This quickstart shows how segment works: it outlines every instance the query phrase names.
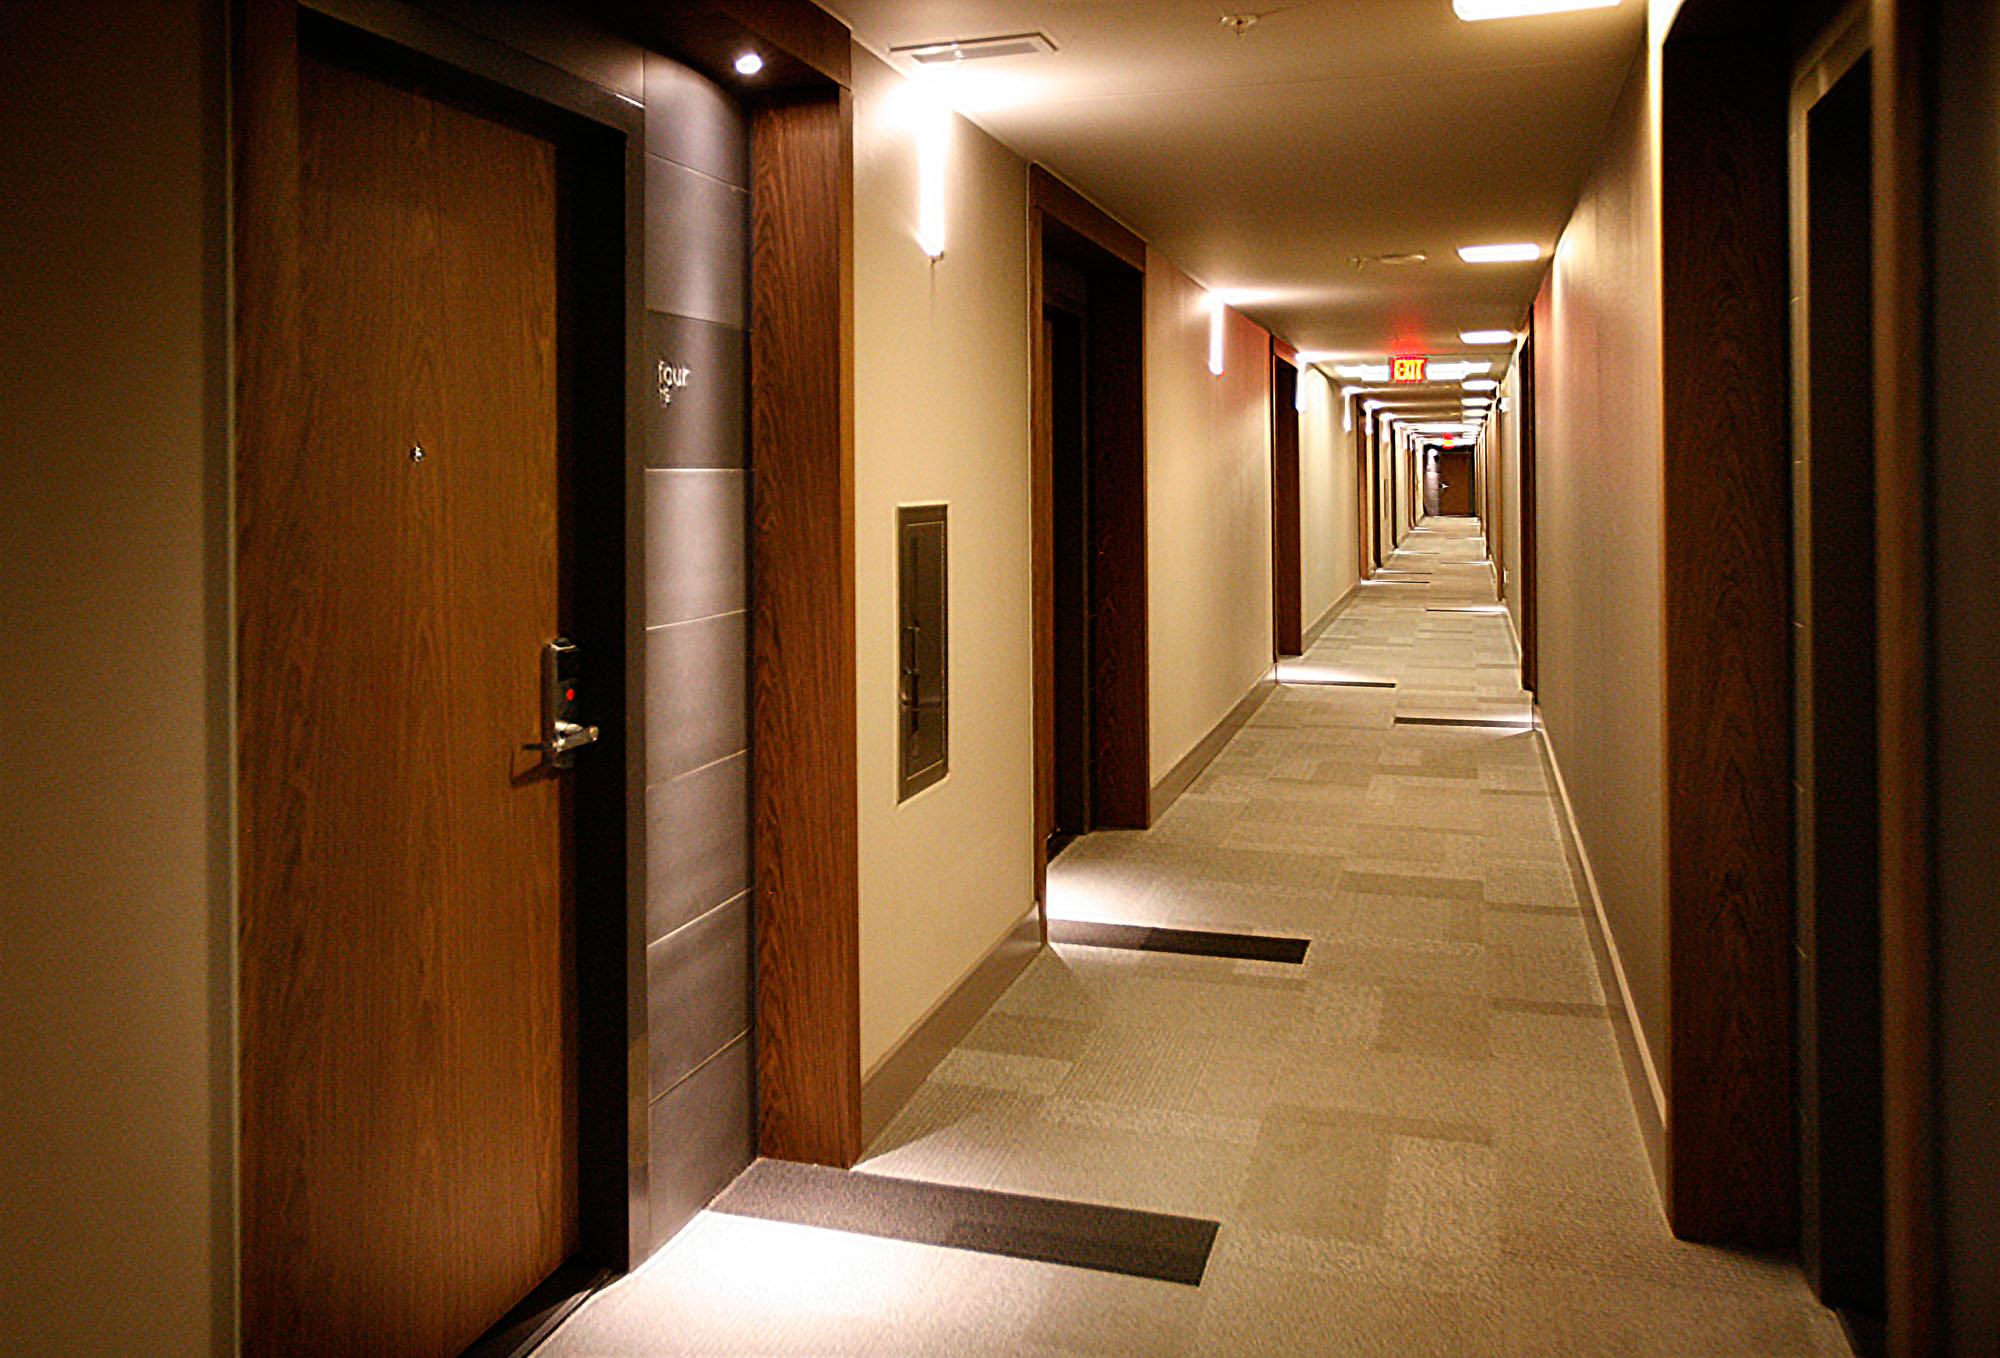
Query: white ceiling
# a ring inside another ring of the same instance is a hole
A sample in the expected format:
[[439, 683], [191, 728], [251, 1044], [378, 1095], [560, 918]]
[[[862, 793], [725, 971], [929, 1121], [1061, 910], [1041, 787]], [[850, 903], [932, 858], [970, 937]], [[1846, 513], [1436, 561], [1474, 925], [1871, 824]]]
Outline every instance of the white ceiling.
[[[1049, 166], [1208, 288], [1243, 292], [1238, 308], [1301, 349], [1349, 354], [1466, 353], [1459, 331], [1521, 325], [1547, 263], [1467, 266], [1454, 253], [1459, 245], [1530, 240], [1552, 249], [1645, 31], [1646, 0], [1625, 0], [1614, 9], [1483, 23], [1458, 21], [1448, 0], [1254, 0], [1262, 15], [1239, 37], [1220, 21], [1226, 5], [1192, 0], [821, 0], [850, 24], [859, 43], [907, 73], [937, 71], [889, 54], [897, 46], [1034, 31], [1048, 34], [1057, 52], [968, 62], [951, 76], [954, 103], [1016, 153]], [[1422, 264], [1353, 263], [1410, 250], [1428, 253]]]

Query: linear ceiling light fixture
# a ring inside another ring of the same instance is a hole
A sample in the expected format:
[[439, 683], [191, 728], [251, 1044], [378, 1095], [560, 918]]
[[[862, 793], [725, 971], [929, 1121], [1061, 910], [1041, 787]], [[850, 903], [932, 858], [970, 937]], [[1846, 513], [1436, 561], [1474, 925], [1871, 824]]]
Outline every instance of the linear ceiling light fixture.
[[1533, 16], [1592, 9], [1617, 7], [1621, 0], [1453, 0], [1453, 10], [1464, 21], [1479, 21]]
[[905, 57], [920, 64], [933, 65], [1003, 57], [1055, 53], [1056, 45], [1042, 32], [1028, 32], [959, 40], [951, 40], [892, 47], [890, 55]]
[[1542, 258], [1541, 248], [1537, 243], [1494, 244], [1459, 247], [1457, 253], [1465, 263], [1483, 263], [1532, 262]]
[[1515, 331], [1494, 329], [1492, 330], [1476, 330], [1459, 333], [1459, 338], [1462, 343], [1479, 346], [1512, 344], [1517, 337]]
[[1498, 382], [1489, 378], [1468, 378], [1462, 384], [1464, 389], [1472, 391], [1485, 391], [1490, 392], [1498, 389]]

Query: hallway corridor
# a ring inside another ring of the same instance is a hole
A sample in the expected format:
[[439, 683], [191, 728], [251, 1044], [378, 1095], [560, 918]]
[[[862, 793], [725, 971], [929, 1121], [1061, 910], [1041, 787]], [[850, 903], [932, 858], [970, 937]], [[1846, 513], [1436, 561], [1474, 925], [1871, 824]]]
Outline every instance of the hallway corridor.
[[1100, 832], [1075, 843], [1050, 869], [1050, 916], [1309, 938], [1303, 965], [1061, 945], [1045, 949], [868, 1149], [861, 1172], [1181, 1214], [1220, 1223], [1199, 1287], [706, 1212], [650, 1264], [591, 1299], [541, 1351], [548, 1358], [625, 1355], [1562, 1355], [1682, 1355], [1694, 1358], [1847, 1354], [1835, 1321], [1813, 1303], [1795, 1265], [1676, 1242], [1668, 1235], [1640, 1143], [1571, 875], [1475, 520], [1431, 520], [1329, 624], [1242, 730], [1150, 832]]

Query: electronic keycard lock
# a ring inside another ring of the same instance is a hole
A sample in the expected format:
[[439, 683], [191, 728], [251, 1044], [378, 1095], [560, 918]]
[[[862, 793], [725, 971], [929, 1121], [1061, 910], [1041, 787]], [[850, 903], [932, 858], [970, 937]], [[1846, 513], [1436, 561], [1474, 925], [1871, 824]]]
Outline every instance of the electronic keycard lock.
[[544, 646], [541, 653], [542, 717], [542, 741], [522, 747], [542, 752], [546, 766], [558, 769], [571, 768], [575, 759], [574, 750], [599, 740], [601, 730], [595, 725], [584, 725], [578, 719], [580, 693], [578, 647], [566, 638], [559, 637]]

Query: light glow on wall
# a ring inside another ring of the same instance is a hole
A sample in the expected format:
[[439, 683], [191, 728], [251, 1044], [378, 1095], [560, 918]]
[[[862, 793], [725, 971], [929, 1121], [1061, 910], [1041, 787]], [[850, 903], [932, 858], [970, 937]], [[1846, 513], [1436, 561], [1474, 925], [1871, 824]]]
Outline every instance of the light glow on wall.
[[1208, 293], [1206, 299], [1210, 317], [1208, 368], [1212, 375], [1221, 376], [1225, 371], [1224, 341], [1225, 337], [1225, 304], [1217, 293]]

